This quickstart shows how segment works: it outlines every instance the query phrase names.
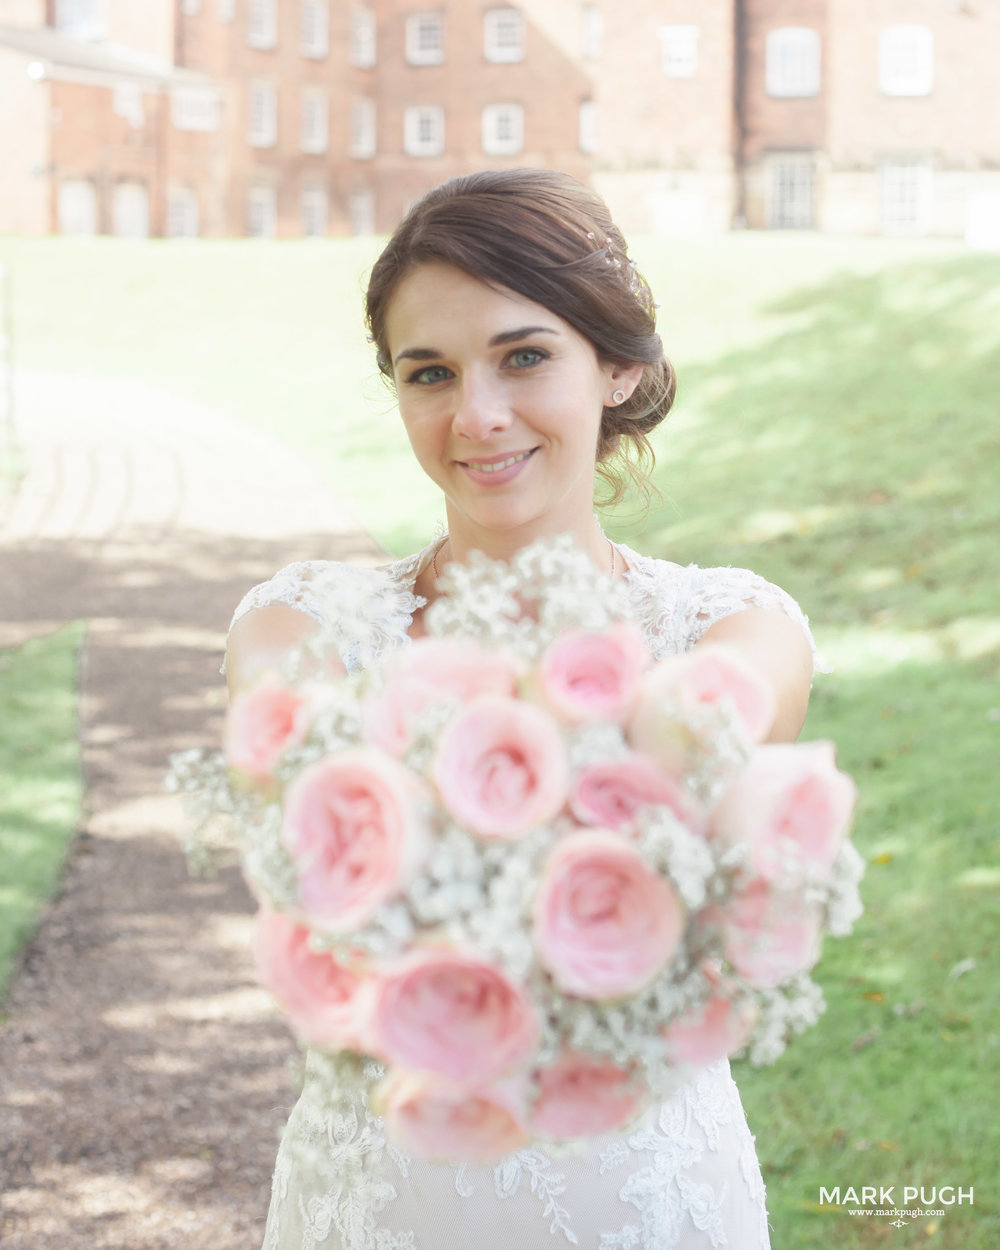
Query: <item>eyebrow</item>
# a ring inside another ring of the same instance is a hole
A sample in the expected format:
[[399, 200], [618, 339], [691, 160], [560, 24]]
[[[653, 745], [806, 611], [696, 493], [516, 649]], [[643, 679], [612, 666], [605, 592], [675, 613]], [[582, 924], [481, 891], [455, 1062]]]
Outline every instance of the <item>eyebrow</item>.
[[[539, 334], [559, 335], [559, 331], [553, 328], [540, 326], [526, 326], [499, 333], [488, 340], [488, 347], [503, 346]], [[405, 359], [423, 361], [439, 359], [445, 354], [440, 351], [432, 348], [415, 347], [402, 350], [393, 360], [394, 365]]]

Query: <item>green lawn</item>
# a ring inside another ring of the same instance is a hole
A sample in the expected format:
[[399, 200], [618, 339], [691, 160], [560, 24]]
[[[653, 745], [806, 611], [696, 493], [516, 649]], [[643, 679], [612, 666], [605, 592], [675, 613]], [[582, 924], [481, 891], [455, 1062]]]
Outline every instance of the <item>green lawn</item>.
[[[825, 1018], [772, 1069], [738, 1073], [769, 1188], [775, 1250], [916, 1246], [988, 1250], [1000, 1244], [999, 1001], [996, 990], [1000, 941], [1000, 795], [995, 779], [1000, 761], [1000, 491], [1000, 256], [974, 255], [957, 244], [745, 235], [680, 245], [638, 239], [634, 249], [662, 305], [661, 329], [681, 379], [676, 413], [656, 437], [662, 508], [639, 520], [620, 514], [611, 531], [643, 550], [682, 561], [749, 566], [787, 587], [808, 610], [832, 674], [818, 678], [806, 737], [832, 736], [862, 788], [856, 840], [871, 862], [863, 888], [867, 911], [852, 938], [829, 943], [819, 974], [830, 1004]], [[428, 538], [441, 507], [413, 463], [360, 326], [362, 276], [376, 249], [369, 242], [150, 244], [0, 241], [0, 256], [14, 265], [19, 360], [28, 367], [130, 375], [215, 403], [308, 451], [334, 487], [351, 495], [364, 522], [394, 553], [412, 549]], [[975, 1204], [901, 1228], [818, 1206], [819, 1186], [919, 1185], [975, 1187]]]
[[66, 848], [78, 822], [81, 794], [77, 739], [77, 658], [83, 634], [82, 626], [73, 622], [54, 634], [0, 653], [0, 912], [0, 1003], [18, 951], [34, 932], [39, 909], [55, 889]]

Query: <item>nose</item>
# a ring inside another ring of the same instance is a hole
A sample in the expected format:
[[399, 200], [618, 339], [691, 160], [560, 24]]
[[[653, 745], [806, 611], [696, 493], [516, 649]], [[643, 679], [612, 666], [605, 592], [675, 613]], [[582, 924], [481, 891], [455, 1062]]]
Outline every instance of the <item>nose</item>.
[[457, 392], [452, 427], [456, 435], [478, 442], [484, 441], [492, 434], [500, 432], [509, 427], [513, 418], [507, 401], [504, 387], [498, 379], [471, 369], [464, 374]]

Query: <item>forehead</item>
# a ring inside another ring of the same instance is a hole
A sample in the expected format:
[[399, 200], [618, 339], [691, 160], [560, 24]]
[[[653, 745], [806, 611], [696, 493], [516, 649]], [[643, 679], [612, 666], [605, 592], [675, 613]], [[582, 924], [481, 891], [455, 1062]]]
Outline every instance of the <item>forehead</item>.
[[389, 299], [385, 320], [387, 336], [392, 347], [401, 346], [401, 338], [424, 337], [456, 330], [487, 329], [491, 332], [514, 325], [543, 325], [565, 332], [573, 330], [563, 319], [545, 307], [505, 287], [492, 286], [454, 266], [438, 262], [428, 262], [418, 266], [401, 279]]

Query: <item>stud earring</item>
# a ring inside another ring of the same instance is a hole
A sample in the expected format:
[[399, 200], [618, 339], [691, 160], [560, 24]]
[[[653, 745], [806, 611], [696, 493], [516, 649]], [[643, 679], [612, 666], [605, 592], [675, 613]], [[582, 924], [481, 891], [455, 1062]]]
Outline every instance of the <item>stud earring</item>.
[[616, 405], [620, 405], [624, 403], [626, 399], [626, 392], [620, 388], [614, 391], [612, 395], [612, 400]]

